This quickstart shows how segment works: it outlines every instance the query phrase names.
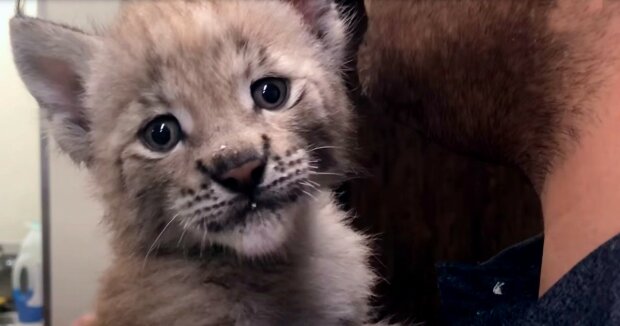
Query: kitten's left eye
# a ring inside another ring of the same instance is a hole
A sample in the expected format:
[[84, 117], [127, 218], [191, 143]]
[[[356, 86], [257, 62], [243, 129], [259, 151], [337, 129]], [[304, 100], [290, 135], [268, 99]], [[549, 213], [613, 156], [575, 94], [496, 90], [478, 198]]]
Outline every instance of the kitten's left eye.
[[176, 118], [170, 115], [163, 115], [155, 118], [150, 122], [147, 125], [143, 130], [141, 136], [144, 144], [151, 150], [159, 152], [166, 152], [172, 150], [182, 137], [181, 128]]
[[286, 79], [269, 77], [258, 80], [251, 85], [251, 92], [253, 100], [258, 107], [268, 110], [278, 110], [284, 103], [288, 96], [288, 88]]

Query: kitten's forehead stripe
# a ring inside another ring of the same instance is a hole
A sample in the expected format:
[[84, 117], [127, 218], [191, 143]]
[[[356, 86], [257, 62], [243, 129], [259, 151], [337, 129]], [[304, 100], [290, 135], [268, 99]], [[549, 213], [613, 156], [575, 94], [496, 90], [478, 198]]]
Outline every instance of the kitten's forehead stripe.
[[167, 100], [165, 96], [159, 93], [157, 93], [154, 95], [158, 104], [165, 107], [169, 108], [171, 105], [169, 101]]
[[221, 38], [216, 38], [206, 45], [207, 46], [211, 49], [210, 55], [213, 60], [219, 61], [221, 58], [224, 52], [224, 45], [225, 41]]
[[259, 46], [258, 53], [258, 64], [262, 66], [266, 65], [268, 60], [267, 51], [265, 47], [261, 46]]
[[171, 104], [170, 103], [163, 95], [159, 94], [147, 93], [148, 94], [143, 94], [138, 97], [138, 103], [145, 107], [149, 108], [152, 107], [161, 106], [159, 107], [169, 108]]
[[140, 96], [137, 101], [138, 101], [138, 103], [144, 107], [148, 107], [152, 106], [152, 101], [147, 97], [143, 95], [144, 96]]
[[249, 42], [248, 38], [239, 32], [238, 31], [234, 31], [232, 32], [231, 33], [232, 37], [231, 38], [236, 46], [237, 52], [243, 52], [247, 51], [249, 43]]
[[160, 58], [154, 52], [154, 50], [151, 50], [145, 59], [147, 66], [146, 71], [147, 69], [147, 76], [149, 83], [153, 85], [158, 83], [161, 79], [161, 72], [160, 68], [162, 63]]

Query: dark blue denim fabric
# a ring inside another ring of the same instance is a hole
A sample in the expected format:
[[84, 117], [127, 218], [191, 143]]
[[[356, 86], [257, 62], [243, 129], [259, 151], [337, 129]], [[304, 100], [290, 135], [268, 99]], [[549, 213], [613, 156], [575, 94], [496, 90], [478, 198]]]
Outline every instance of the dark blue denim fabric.
[[446, 325], [620, 325], [620, 234], [590, 254], [561, 279], [541, 298], [537, 298], [543, 239], [539, 236], [507, 249], [492, 259], [479, 265], [447, 264], [438, 264], [438, 282], [442, 303], [442, 317]]

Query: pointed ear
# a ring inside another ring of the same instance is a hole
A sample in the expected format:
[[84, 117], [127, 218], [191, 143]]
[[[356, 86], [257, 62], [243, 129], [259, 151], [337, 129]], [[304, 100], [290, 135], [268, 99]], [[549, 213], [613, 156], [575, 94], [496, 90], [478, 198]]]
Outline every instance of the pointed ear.
[[331, 52], [331, 57], [337, 58], [341, 65], [345, 60], [346, 50], [349, 41], [347, 37], [346, 18], [343, 18], [344, 13], [339, 12], [339, 8], [334, 0], [285, 0], [290, 3], [302, 14], [305, 23], [318, 39], [323, 42], [327, 50]]
[[34, 18], [19, 16], [10, 20], [10, 34], [14, 58], [18, 71], [28, 90], [38, 102], [49, 123], [49, 131], [62, 150], [71, 156], [76, 163], [89, 162], [90, 148], [88, 138], [89, 125], [82, 99], [84, 88], [84, 82], [88, 75], [88, 63], [98, 42], [97, 37], [86, 34], [76, 29]]

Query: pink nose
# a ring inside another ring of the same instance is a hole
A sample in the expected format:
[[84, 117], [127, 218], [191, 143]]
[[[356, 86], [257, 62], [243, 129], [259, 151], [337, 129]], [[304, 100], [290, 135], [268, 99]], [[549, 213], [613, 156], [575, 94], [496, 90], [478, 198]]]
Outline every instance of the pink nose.
[[242, 193], [249, 193], [256, 189], [262, 181], [265, 170], [265, 161], [258, 159], [253, 159], [240, 165], [227, 170], [218, 177], [220, 184], [232, 191]]

